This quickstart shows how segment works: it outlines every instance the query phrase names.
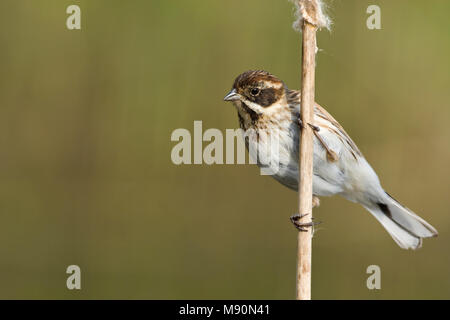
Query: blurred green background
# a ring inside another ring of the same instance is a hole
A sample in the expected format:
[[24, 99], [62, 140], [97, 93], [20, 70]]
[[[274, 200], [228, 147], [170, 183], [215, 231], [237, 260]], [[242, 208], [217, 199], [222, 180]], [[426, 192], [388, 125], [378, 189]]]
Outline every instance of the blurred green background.
[[[251, 68], [263, 68], [279, 76], [292, 88], [300, 88], [300, 36], [292, 30], [293, 6], [287, 0], [169, 1], [76, 0], [0, 1], [0, 259], [0, 298], [110, 299], [294, 299], [295, 293], [296, 233], [288, 218], [296, 209], [298, 196], [249, 165], [174, 165], [171, 161], [171, 132], [177, 128], [193, 129], [193, 120], [203, 120], [203, 128], [237, 128], [238, 123], [234, 108], [221, 100], [238, 74]], [[401, 250], [364, 208], [339, 198], [322, 198], [322, 205], [314, 213], [322, 221], [313, 240], [313, 299], [450, 299], [450, 218], [449, 214], [450, 110], [450, 45], [449, 0], [398, 0], [394, 1], [334, 0], [329, 11], [335, 23], [331, 32], [320, 31], [316, 99], [343, 124], [380, 176], [385, 189], [436, 227], [441, 235], [435, 239], [425, 240], [423, 248], [415, 252]], [[69, 31], [66, 27], [66, 9], [71, 3], [80, 5], [82, 12], [82, 31]], [[82, 291], [69, 291], [66, 287], [66, 266], [78, 264], [82, 271]], [[366, 29], [366, 9], [371, 3], [381, 6], [382, 30]], [[381, 290], [369, 291], [366, 286], [366, 268], [373, 264], [381, 266]]]

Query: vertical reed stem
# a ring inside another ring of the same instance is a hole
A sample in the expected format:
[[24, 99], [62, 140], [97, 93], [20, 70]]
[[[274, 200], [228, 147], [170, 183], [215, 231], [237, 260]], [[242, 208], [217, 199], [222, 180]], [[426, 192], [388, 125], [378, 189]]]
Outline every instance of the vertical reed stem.
[[[303, 19], [302, 34], [302, 77], [301, 100], [301, 118], [303, 122], [302, 132], [300, 141], [299, 178], [299, 211], [300, 215], [308, 214], [299, 221], [302, 223], [307, 223], [312, 222], [312, 186], [313, 164], [313, 132], [311, 128], [308, 124], [314, 124], [313, 120], [315, 96], [315, 64], [316, 42], [316, 33], [317, 27]], [[308, 232], [298, 232], [297, 272], [296, 295], [297, 300], [311, 300], [311, 270], [312, 248], [312, 228], [307, 228]]]

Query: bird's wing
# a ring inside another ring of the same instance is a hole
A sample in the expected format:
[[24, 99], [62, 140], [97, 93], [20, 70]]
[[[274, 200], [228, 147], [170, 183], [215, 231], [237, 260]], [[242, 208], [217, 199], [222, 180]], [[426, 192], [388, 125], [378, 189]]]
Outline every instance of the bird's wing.
[[348, 148], [348, 149], [356, 161], [358, 157], [364, 157], [354, 142], [349, 136], [341, 125], [322, 107], [316, 103], [314, 112], [315, 114], [315, 120], [318, 118], [324, 120], [320, 123], [319, 127], [326, 126], [328, 130], [334, 133]]
[[[356, 161], [359, 157], [363, 157], [362, 153], [340, 124], [322, 107], [316, 103], [314, 109], [315, 121], [314, 125], [329, 132], [316, 132], [316, 136], [326, 148], [329, 148], [337, 153], [340, 150], [333, 150], [333, 145], [337, 145], [335, 141], [329, 141], [338, 139], [346, 148]], [[293, 90], [288, 90], [287, 95], [288, 102], [291, 107], [301, 102], [301, 95], [299, 91]]]

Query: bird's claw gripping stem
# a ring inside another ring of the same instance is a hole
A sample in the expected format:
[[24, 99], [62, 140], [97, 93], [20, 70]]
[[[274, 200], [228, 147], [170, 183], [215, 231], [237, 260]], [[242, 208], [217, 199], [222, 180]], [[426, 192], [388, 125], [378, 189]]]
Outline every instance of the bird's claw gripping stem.
[[[315, 131], [318, 132], [320, 131], [320, 128], [319, 127], [314, 125], [310, 123], [307, 124]], [[299, 117], [298, 121], [298, 125], [299, 123], [300, 128], [303, 128], [303, 122]]]
[[320, 130], [320, 128], [319, 127], [314, 125], [310, 123], [307, 124], [316, 132], [319, 132]]
[[[309, 230], [305, 228], [311, 227], [315, 227], [314, 226], [319, 224], [322, 222], [313, 222], [313, 221], [306, 223], [300, 223], [299, 220], [308, 215], [310, 214], [307, 214], [309, 213], [300, 215], [301, 214], [296, 213], [290, 217], [290, 219], [294, 226], [301, 232], [306, 232]], [[312, 220], [315, 218], [311, 218]]]
[[[338, 157], [336, 153], [328, 147], [327, 143], [324, 140], [319, 133], [321, 128], [310, 123], [307, 124], [313, 129], [314, 134], [316, 137], [320, 142], [326, 151], [327, 153], [327, 160], [330, 162], [336, 162], [338, 159]], [[303, 122], [299, 117], [298, 121], [300, 128], [303, 128]]]

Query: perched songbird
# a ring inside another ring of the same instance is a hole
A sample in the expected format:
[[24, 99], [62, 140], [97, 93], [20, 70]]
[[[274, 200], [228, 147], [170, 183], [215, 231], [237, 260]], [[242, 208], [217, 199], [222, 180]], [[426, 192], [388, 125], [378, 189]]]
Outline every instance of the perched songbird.
[[[382, 187], [378, 177], [361, 152], [339, 123], [323, 108], [316, 103], [314, 110], [314, 123], [310, 124], [314, 131], [313, 182], [313, 205], [318, 205], [318, 196], [340, 195], [350, 201], [359, 203], [367, 209], [384, 227], [400, 247], [406, 249], [418, 249], [422, 243], [422, 238], [434, 237], [438, 235], [435, 228], [391, 197]], [[287, 88], [283, 82], [273, 75], [264, 71], [248, 71], [237, 77], [231, 90], [223, 100], [232, 102], [237, 109], [240, 126], [244, 131], [251, 129], [258, 133], [264, 131], [265, 135], [248, 135], [246, 139], [246, 148], [258, 148], [258, 157], [264, 158], [261, 164], [276, 161], [278, 167], [273, 176], [277, 181], [294, 190], [298, 190], [298, 169], [300, 128], [303, 124], [300, 119], [301, 96], [299, 92]], [[271, 150], [261, 153], [269, 135], [277, 136], [279, 145], [277, 154]]]

